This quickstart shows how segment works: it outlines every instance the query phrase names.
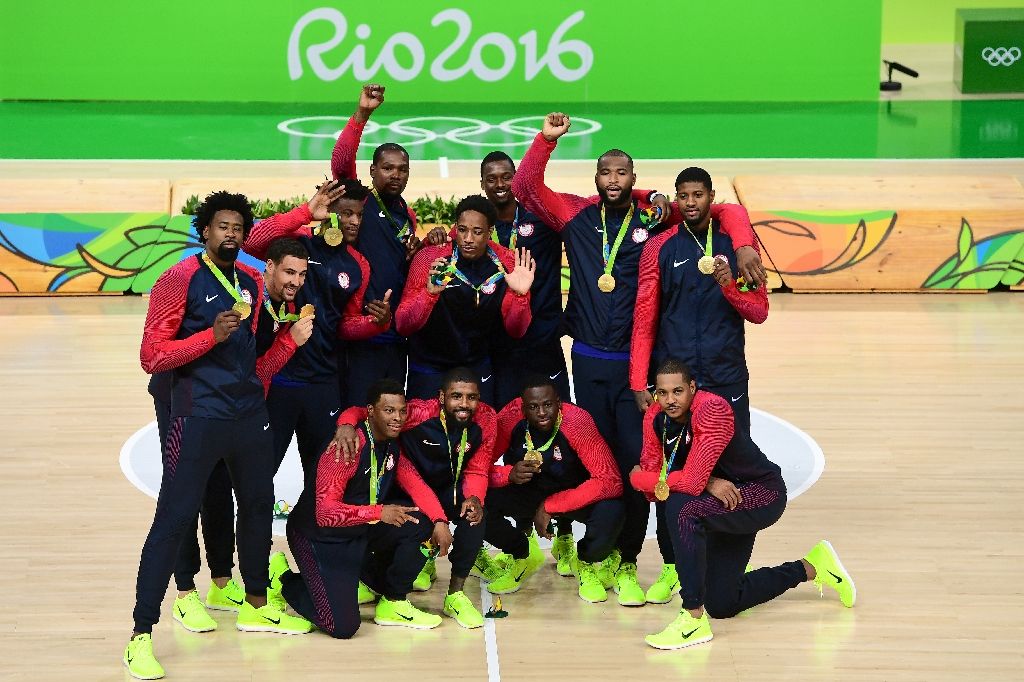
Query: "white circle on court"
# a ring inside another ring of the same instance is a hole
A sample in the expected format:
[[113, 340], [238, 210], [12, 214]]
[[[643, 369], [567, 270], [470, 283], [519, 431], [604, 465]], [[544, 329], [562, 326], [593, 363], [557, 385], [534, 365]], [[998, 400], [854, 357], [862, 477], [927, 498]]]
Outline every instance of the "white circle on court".
[[[756, 408], [751, 408], [751, 425], [752, 437], [767, 457], [780, 466], [787, 487], [789, 500], [796, 498], [817, 481], [824, 468], [824, 457], [821, 448], [808, 434], [786, 421]], [[120, 452], [120, 466], [125, 476], [136, 488], [155, 499], [159, 491], [162, 472], [157, 426], [155, 420], [141, 428], [126, 441]], [[302, 490], [303, 482], [296, 442], [293, 438], [279, 471], [274, 480], [275, 498], [295, 505]], [[274, 520], [274, 535], [285, 536], [285, 521]], [[647, 538], [655, 538], [655, 520], [652, 512], [648, 525]], [[582, 537], [583, 525], [574, 522], [574, 533], [578, 538]], [[542, 539], [542, 546], [547, 547], [551, 543]]]

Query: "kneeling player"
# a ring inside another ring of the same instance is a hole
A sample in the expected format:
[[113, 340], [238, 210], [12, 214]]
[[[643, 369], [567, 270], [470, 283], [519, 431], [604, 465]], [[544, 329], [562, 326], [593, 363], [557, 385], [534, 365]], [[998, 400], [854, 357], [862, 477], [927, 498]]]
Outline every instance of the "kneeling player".
[[512, 557], [504, 573], [489, 582], [488, 589], [493, 594], [511, 593], [520, 589], [523, 581], [543, 563], [543, 556], [536, 550], [532, 552], [527, 536], [506, 518], [533, 518], [536, 531], [549, 538], [548, 524], [552, 515], [570, 518], [586, 525], [586, 534], [579, 544], [575, 569], [581, 598], [592, 603], [607, 600], [606, 589], [599, 578], [595, 564], [604, 560], [613, 550], [623, 523], [622, 484], [614, 458], [589, 413], [571, 403], [562, 403], [552, 380], [542, 376], [526, 383], [522, 396], [505, 407], [498, 415], [498, 434], [494, 452], [503, 453], [504, 465], [491, 467], [491, 489], [486, 508], [486, 540]]
[[658, 368], [656, 376], [657, 402], [645, 413], [642, 463], [631, 472], [631, 485], [664, 504], [665, 521], [672, 541], [683, 606], [678, 617], [661, 632], [647, 636], [645, 641], [654, 648], [673, 649], [695, 645], [713, 639], [708, 617], [727, 618], [772, 599], [808, 580], [837, 590], [844, 606], [852, 607], [856, 598], [855, 586], [829, 542], [821, 541], [803, 559], [744, 573], [758, 532], [772, 525], [782, 516], [788, 498], [779, 467], [770, 461], [745, 432], [735, 433], [733, 411], [726, 399], [698, 388], [688, 367], [677, 359], [668, 359]]
[[[289, 546], [301, 573], [291, 572], [282, 552], [271, 558], [272, 585], [294, 609], [333, 637], [346, 639], [352, 637], [360, 625], [358, 596], [360, 578], [382, 596], [376, 607], [375, 622], [381, 625], [397, 625], [421, 629], [437, 628], [442, 618], [416, 609], [406, 598], [427, 557], [421, 545], [430, 538], [444, 555], [452, 542], [446, 516], [412, 465], [402, 457], [397, 438], [406, 419], [406, 403], [402, 386], [391, 380], [382, 380], [372, 387], [368, 397], [367, 418], [357, 429], [358, 456], [346, 463], [332, 440], [315, 467], [315, 480], [309, 481], [289, 518], [287, 528]], [[410, 494], [417, 507], [379, 504], [396, 481]]]

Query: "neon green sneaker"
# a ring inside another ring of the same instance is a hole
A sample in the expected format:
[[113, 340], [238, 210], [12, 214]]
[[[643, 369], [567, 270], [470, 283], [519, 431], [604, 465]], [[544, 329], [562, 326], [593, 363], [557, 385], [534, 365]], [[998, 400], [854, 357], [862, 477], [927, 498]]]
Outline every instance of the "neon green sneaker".
[[556, 536], [551, 548], [551, 555], [556, 561], [556, 570], [559, 575], [565, 577], [573, 576], [574, 574], [572, 563], [576, 556], [576, 545], [574, 537], [570, 534]]
[[493, 559], [485, 548], [481, 548], [478, 553], [472, 568], [469, 574], [488, 582], [494, 580], [503, 574], [507, 568], [511, 558], [508, 554], [502, 553], [498, 553]]
[[211, 583], [205, 598], [205, 604], [207, 608], [215, 610], [237, 612], [242, 603], [245, 601], [245, 592], [241, 585], [232, 579], [226, 583], [224, 588], [218, 587], [215, 583]]
[[276, 609], [283, 612], [287, 610], [288, 605], [281, 592], [282, 588], [280, 578], [283, 573], [291, 570], [286, 555], [282, 552], [275, 552], [270, 556], [269, 563], [269, 574], [270, 582], [267, 591], [267, 598], [269, 603]]
[[434, 558], [429, 558], [414, 581], [413, 586], [413, 591], [428, 591], [436, 579], [436, 564]]
[[803, 558], [814, 567], [816, 574], [814, 582], [819, 589], [819, 593], [823, 594], [823, 587], [827, 586], [837, 591], [844, 606], [848, 608], [853, 607], [856, 601], [856, 588], [853, 580], [842, 564], [832, 545], [826, 540], [822, 540]]
[[187, 630], [198, 633], [216, 630], [218, 626], [217, 622], [209, 615], [198, 596], [197, 592], [193, 590], [184, 597], [175, 599], [173, 607], [173, 619], [178, 622]]
[[580, 598], [586, 602], [595, 603], [603, 602], [607, 600], [607, 592], [600, 579], [595, 564], [576, 560], [575, 563], [575, 570], [579, 585], [578, 593]]
[[646, 602], [646, 595], [638, 581], [636, 572], [637, 568], [635, 563], [621, 563], [615, 574], [615, 583], [614, 590], [618, 597], [619, 604], [625, 606], [643, 606]]
[[358, 604], [362, 605], [375, 602], [380, 595], [374, 591], [361, 581], [358, 584]]
[[444, 614], [455, 619], [458, 624], [464, 628], [471, 629], [482, 627], [484, 623], [483, 617], [463, 591], [459, 591], [447, 595], [444, 602], [443, 611]]
[[530, 567], [528, 558], [520, 559], [513, 558], [507, 569], [497, 578], [488, 584], [487, 589], [491, 594], [510, 594], [518, 591], [526, 579], [536, 571], [536, 568], [532, 569]]
[[292, 616], [275, 608], [269, 603], [259, 608], [255, 607], [246, 600], [240, 608], [236, 622], [237, 630], [245, 632], [273, 632], [292, 635], [309, 633], [314, 628], [308, 620], [298, 616]]
[[539, 538], [535, 530], [528, 537], [529, 547], [529, 553], [527, 559], [527, 563], [531, 574], [540, 568], [545, 563], [545, 557], [539, 546]]
[[123, 657], [123, 662], [131, 675], [137, 679], [146, 680], [153, 680], [163, 678], [166, 673], [155, 657], [153, 651], [151, 634], [145, 633], [132, 637], [126, 647]]
[[417, 629], [432, 629], [438, 627], [442, 621], [440, 616], [422, 611], [415, 607], [408, 600], [392, 601], [382, 596], [376, 607], [374, 622], [383, 626], [399, 626]]
[[615, 576], [621, 562], [621, 556], [619, 550], [614, 550], [598, 566], [598, 576], [606, 589], [611, 588], [616, 583]]
[[663, 631], [645, 637], [645, 642], [653, 648], [667, 650], [684, 648], [710, 641], [713, 637], [706, 610], [700, 618], [694, 618], [687, 610], [683, 609], [676, 618]]
[[680, 591], [680, 585], [675, 565], [666, 563], [661, 570], [658, 578], [646, 592], [646, 601], [650, 603], [662, 604], [667, 603]]

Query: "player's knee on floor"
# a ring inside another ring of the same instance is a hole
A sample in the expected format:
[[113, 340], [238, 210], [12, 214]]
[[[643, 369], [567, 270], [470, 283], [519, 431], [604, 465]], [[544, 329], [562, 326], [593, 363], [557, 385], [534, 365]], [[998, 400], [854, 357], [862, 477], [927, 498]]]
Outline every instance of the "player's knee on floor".
[[725, 619], [734, 617], [741, 611], [736, 600], [730, 597], [711, 594], [707, 594], [704, 607], [710, 617], [717, 619]]
[[326, 629], [322, 630], [331, 637], [335, 639], [341, 639], [345, 640], [350, 639], [354, 636], [359, 629], [361, 622], [357, 619], [354, 623], [348, 624], [342, 624], [329, 630]]

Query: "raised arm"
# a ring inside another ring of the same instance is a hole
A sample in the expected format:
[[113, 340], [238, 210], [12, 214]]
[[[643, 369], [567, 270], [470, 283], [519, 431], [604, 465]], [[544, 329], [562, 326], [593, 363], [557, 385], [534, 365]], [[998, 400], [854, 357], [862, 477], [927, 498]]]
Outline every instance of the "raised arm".
[[555, 515], [576, 510], [601, 500], [619, 497], [623, 493], [622, 481], [614, 458], [609, 447], [601, 436], [591, 415], [584, 410], [575, 406], [563, 403], [563, 413], [562, 432], [591, 477], [576, 487], [550, 495], [545, 501], [544, 508], [550, 514]]
[[569, 220], [590, 203], [586, 198], [552, 191], [545, 183], [545, 169], [560, 136], [567, 132], [570, 124], [568, 116], [558, 113], [552, 113], [545, 118], [543, 129], [536, 137], [520, 163], [512, 183], [513, 194], [527, 209], [537, 215], [554, 230], [561, 231]]
[[348, 178], [357, 179], [356, 158], [361, 136], [366, 123], [372, 114], [383, 102], [385, 87], [378, 84], [369, 84], [362, 87], [355, 112], [346, 125], [338, 139], [332, 153], [331, 162], [331, 168], [334, 179]]
[[507, 286], [501, 304], [503, 323], [507, 334], [512, 338], [520, 338], [525, 335], [532, 321], [532, 313], [530, 303], [530, 288], [533, 282], [536, 264], [526, 249], [520, 249], [517, 254], [492, 241], [490, 245], [498, 255], [507, 274], [506, 279]]
[[446, 246], [431, 246], [422, 249], [413, 259], [401, 301], [395, 315], [396, 330], [400, 335], [408, 337], [423, 327], [427, 322], [440, 296], [441, 288], [435, 294], [428, 289], [428, 280], [432, 264], [436, 259], [450, 257], [454, 244]]

